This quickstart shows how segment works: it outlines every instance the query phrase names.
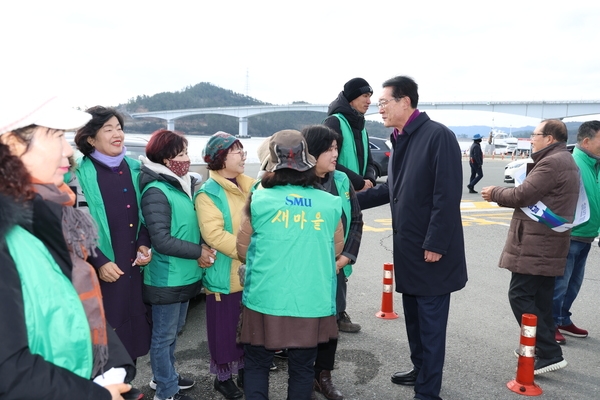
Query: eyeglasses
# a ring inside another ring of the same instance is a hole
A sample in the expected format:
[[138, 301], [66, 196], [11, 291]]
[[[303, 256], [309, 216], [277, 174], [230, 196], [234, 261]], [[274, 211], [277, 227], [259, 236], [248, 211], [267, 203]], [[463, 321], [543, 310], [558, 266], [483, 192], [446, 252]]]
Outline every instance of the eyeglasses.
[[530, 137], [532, 139], [534, 139], [535, 136], [546, 136], [546, 134], [542, 132], [543, 133], [532, 133]]
[[392, 101], [397, 101], [400, 99], [394, 98], [387, 100], [381, 100], [375, 105], [379, 108], [383, 108], [387, 106], [387, 104], [391, 102]]
[[230, 154], [239, 154], [243, 157], [241, 158], [246, 158], [247, 156], [247, 151], [243, 150], [238, 150], [234, 151], [231, 151]]

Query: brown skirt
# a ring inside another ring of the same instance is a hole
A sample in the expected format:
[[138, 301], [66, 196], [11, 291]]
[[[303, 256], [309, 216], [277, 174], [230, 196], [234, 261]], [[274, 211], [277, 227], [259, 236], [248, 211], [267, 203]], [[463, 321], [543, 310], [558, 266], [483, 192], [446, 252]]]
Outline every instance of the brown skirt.
[[242, 306], [240, 342], [258, 346], [263, 346], [267, 349], [276, 350], [290, 348], [311, 348], [338, 337], [338, 327], [335, 315], [321, 318], [307, 318], [275, 316], [260, 313]]

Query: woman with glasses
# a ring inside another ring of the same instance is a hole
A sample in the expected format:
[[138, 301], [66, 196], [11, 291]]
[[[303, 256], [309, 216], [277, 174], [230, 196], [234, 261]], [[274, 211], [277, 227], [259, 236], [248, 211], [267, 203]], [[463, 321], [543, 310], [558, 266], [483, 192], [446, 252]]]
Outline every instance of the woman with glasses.
[[[243, 393], [238, 387], [243, 387], [243, 375], [244, 359], [243, 346], [236, 342], [237, 327], [240, 315], [240, 307], [243, 288], [238, 273], [241, 264], [236, 248], [236, 239], [243, 206], [254, 183], [254, 179], [244, 174], [246, 154], [240, 141], [230, 134], [223, 132], [217, 132], [209, 139], [203, 152], [204, 159], [209, 170], [209, 178], [203, 185], [196, 197], [195, 204], [202, 237], [206, 243], [217, 251], [214, 265], [206, 271], [203, 282], [206, 292], [206, 319], [208, 343], [211, 357], [210, 372], [216, 375], [213, 387], [227, 399], [234, 399], [242, 397]], [[232, 374], [238, 373], [237, 386], [232, 379]]]

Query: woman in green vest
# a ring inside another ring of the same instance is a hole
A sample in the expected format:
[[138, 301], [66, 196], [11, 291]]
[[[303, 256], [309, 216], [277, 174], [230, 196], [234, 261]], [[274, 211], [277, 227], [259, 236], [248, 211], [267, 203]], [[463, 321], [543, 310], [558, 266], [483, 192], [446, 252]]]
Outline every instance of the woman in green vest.
[[[100, 382], [91, 380], [103, 370], [109, 372], [109, 362], [112, 352], [111, 332], [103, 314], [97, 281], [90, 266], [83, 261], [83, 253], [94, 250], [94, 233], [90, 224], [85, 222], [69, 207], [73, 194], [62, 182], [64, 174], [69, 170], [69, 158], [74, 152], [65, 139], [64, 132], [83, 125], [90, 119], [90, 115], [61, 105], [55, 97], [37, 104], [28, 99], [23, 102], [11, 98], [11, 104], [1, 106], [4, 115], [0, 120], [0, 319], [0, 398], [5, 399], [64, 399], [68, 398], [105, 399], [123, 399], [122, 393], [128, 392], [132, 386], [123, 383], [101, 386]], [[133, 366], [123, 347], [125, 364]], [[70, 231], [76, 227], [80, 230], [75, 233]], [[81, 253], [73, 246], [81, 246]]]
[[199, 228], [193, 202], [193, 195], [197, 182], [189, 173], [190, 160], [187, 151], [187, 139], [181, 134], [163, 129], [153, 133], [146, 147], [147, 158], [142, 158], [142, 167], [139, 178], [142, 217], [149, 233], [152, 245], [152, 260], [144, 269], [143, 297], [145, 302], [152, 305], [152, 317], [153, 323], [150, 353], [150, 358], [156, 391], [155, 400], [175, 399], [182, 400], [192, 400], [178, 391], [181, 389], [192, 388], [194, 381], [182, 377], [176, 372], [174, 362], [177, 336], [185, 324], [189, 300], [199, 294], [204, 273], [204, 268], [212, 266], [210, 249], [202, 246]]
[[275, 351], [279, 349], [288, 349], [289, 399], [309, 399], [313, 388], [313, 367], [317, 353], [317, 345], [338, 337], [335, 302], [337, 282], [336, 274], [341, 270], [336, 265], [336, 258], [343, 248], [343, 231], [340, 219], [342, 211], [341, 199], [315, 187], [318, 183], [314, 168], [316, 161], [308, 152], [307, 145], [301, 133], [294, 130], [285, 130], [274, 133], [269, 142], [270, 156], [261, 183], [262, 188], [254, 191], [245, 208], [237, 241], [238, 256], [246, 259], [247, 265], [245, 276], [240, 342], [244, 343], [245, 359], [245, 397], [249, 400], [268, 398], [268, 375]]
[[[336, 309], [338, 324], [349, 318], [346, 313], [346, 301], [347, 279], [352, 271], [352, 266], [356, 261], [361, 241], [363, 224], [362, 213], [354, 190], [347, 175], [343, 172], [336, 170], [338, 151], [337, 145], [339, 137], [337, 133], [327, 126], [321, 125], [316, 125], [303, 128], [302, 133], [307, 143], [309, 152], [316, 160], [315, 171], [322, 189], [333, 195], [340, 197], [342, 201], [342, 223], [344, 228], [345, 238], [344, 249], [336, 261], [337, 268], [344, 268], [337, 276]], [[319, 344], [314, 368], [315, 376], [314, 389], [324, 395], [328, 400], [343, 400], [343, 394], [332, 384], [331, 375], [334, 365], [337, 346], [337, 339], [332, 339], [328, 342]], [[361, 325], [351, 324], [357, 326], [359, 330]]]
[[[242, 290], [238, 273], [241, 264], [236, 249], [236, 240], [242, 209], [255, 179], [244, 174], [246, 154], [240, 141], [232, 135], [224, 132], [217, 132], [209, 139], [203, 152], [205, 161], [209, 170], [209, 179], [204, 183], [195, 200], [197, 214], [203, 239], [218, 252], [214, 266], [206, 270], [203, 282], [206, 292], [206, 319], [208, 346], [211, 357], [210, 372], [216, 375], [213, 386], [228, 400], [242, 397], [244, 359], [243, 346], [236, 341], [237, 326], [239, 321]], [[237, 385], [233, 382], [232, 374], [238, 374]]]
[[[85, 110], [93, 116], [88, 123], [77, 131], [74, 140], [83, 157], [79, 159], [75, 174], [85, 197], [77, 199], [77, 207], [85, 204], [98, 227], [99, 238], [97, 253], [89, 257], [89, 261], [98, 273], [107, 319], [114, 329], [134, 361], [139, 357], [147, 354], [150, 347], [151, 327], [150, 308], [142, 301], [142, 280], [141, 267], [147, 264], [152, 256], [148, 253], [150, 242], [146, 227], [140, 223], [138, 177], [140, 170], [140, 162], [127, 156], [127, 150], [124, 144], [125, 137], [123, 116], [111, 107], [95, 106]], [[68, 184], [77, 186], [74, 182]]]

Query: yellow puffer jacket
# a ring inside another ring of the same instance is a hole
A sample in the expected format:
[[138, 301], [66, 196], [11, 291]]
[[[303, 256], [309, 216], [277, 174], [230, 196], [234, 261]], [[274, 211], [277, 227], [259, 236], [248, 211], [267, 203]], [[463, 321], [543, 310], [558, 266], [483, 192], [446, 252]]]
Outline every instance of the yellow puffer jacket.
[[[201, 233], [206, 244], [233, 259], [231, 267], [230, 281], [231, 285], [230, 290], [230, 294], [244, 290], [239, 281], [238, 271], [241, 261], [239, 261], [236, 245], [236, 238], [240, 225], [242, 211], [255, 179], [243, 174], [236, 178], [239, 187], [220, 175], [215, 171], [210, 171], [209, 177], [215, 180], [224, 190], [227, 198], [230, 211], [233, 228], [233, 234], [226, 231], [224, 227], [224, 222], [222, 213], [206, 193], [201, 193], [196, 197], [195, 202], [196, 210]], [[207, 294], [212, 293], [207, 290]]]

